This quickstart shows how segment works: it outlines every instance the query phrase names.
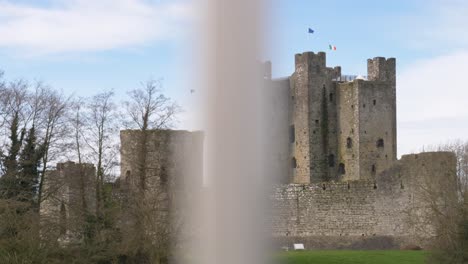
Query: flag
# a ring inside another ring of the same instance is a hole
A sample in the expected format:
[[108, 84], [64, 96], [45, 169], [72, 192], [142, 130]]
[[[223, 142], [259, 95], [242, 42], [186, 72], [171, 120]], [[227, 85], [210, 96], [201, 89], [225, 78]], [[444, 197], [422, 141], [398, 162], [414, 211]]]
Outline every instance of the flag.
[[336, 46], [329, 44], [329, 49], [332, 50], [336, 50]]
[[314, 33], [314, 30], [310, 28], [308, 28], [308, 33]]

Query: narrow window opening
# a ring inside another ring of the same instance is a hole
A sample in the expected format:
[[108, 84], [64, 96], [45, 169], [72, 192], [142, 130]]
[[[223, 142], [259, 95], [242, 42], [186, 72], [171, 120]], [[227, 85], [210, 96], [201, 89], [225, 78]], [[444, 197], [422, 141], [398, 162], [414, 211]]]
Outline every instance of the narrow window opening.
[[160, 180], [161, 184], [165, 185], [166, 183], [167, 185], [168, 179], [166, 168], [167, 167], [163, 166], [161, 167], [160, 176]]
[[350, 188], [350, 183], [348, 181], [347, 186], [348, 191]]
[[340, 163], [338, 168], [338, 172], [341, 176], [342, 175], [346, 173], [345, 169], [345, 165], [342, 163]]
[[328, 163], [329, 167], [334, 167], [335, 165], [335, 156], [332, 154], [331, 153], [328, 157]]
[[354, 109], [354, 105], [351, 105], [351, 108]]
[[64, 235], [66, 234], [67, 226], [67, 215], [66, 208], [64, 202], [61, 202], [60, 211], [60, 235]]
[[377, 186], [375, 182], [374, 183], [373, 189], [377, 189]]
[[373, 103], [374, 107], [376, 104], [376, 100], [374, 98]]
[[376, 171], [376, 167], [374, 163], [371, 168], [372, 175], [373, 173], [374, 175]]
[[346, 143], [346, 145], [348, 149], [352, 148], [353, 145], [352, 140], [350, 137], [348, 137]]
[[294, 156], [291, 160], [291, 166], [292, 168], [296, 168], [297, 166], [296, 158]]
[[366, 104], [363, 104], [363, 108], [367, 107], [366, 106]]
[[377, 149], [378, 148], [383, 148], [384, 146], [384, 140], [382, 139], [378, 139], [376, 142]]
[[329, 96], [329, 101], [332, 102], [333, 102], [333, 93], [330, 93]]
[[319, 124], [319, 120], [315, 120], [315, 124]]
[[294, 143], [295, 141], [295, 127], [296, 126], [292, 125], [290, 127], [290, 143]]
[[324, 183], [322, 186], [323, 191], [324, 190], [326, 190], [326, 185]]

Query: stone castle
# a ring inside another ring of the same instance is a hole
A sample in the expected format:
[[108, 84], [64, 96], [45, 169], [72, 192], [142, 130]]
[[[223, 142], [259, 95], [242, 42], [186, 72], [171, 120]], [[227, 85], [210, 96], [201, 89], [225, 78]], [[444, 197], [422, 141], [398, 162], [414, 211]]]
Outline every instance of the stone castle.
[[276, 129], [285, 131], [279, 152], [276, 170], [280, 172], [279, 178], [283, 184], [277, 187], [273, 195], [273, 235], [280, 245], [302, 242], [309, 248], [396, 248], [410, 244], [425, 247], [435, 234], [430, 207], [433, 201], [456, 199], [455, 182], [456, 159], [454, 153], [438, 152], [405, 155], [397, 161], [396, 90], [396, 60], [377, 57], [367, 61], [368, 77], [341, 76], [341, 67], [330, 68], [326, 66], [326, 53], [306, 52], [295, 56], [295, 71], [290, 77], [271, 80], [271, 64], [266, 64], [266, 77], [275, 91], [273, 108], [279, 124], [289, 124], [289, 128], [281, 127]]
[[[455, 184], [456, 159], [452, 152], [436, 152], [405, 155], [398, 161], [397, 155], [396, 96], [396, 59], [379, 57], [367, 60], [368, 72], [367, 77], [342, 76], [340, 67], [327, 68], [325, 52], [295, 54], [295, 71], [289, 78], [271, 79], [271, 64], [266, 63], [265, 81], [272, 91], [271, 103], [273, 124], [271, 133], [278, 146], [274, 151], [270, 171], [274, 172], [277, 183], [271, 195], [272, 207], [272, 234], [279, 247], [303, 242], [307, 248], [397, 248], [410, 244], [424, 247], [437, 232], [431, 221], [431, 203], [435, 199], [440, 207], [452, 199], [456, 199]], [[167, 182], [184, 180], [187, 186], [201, 186], [203, 169], [203, 134], [199, 132], [160, 130], [149, 131], [143, 146], [137, 142], [142, 132], [127, 130], [121, 132], [121, 182], [129, 186], [139, 186], [138, 158], [145, 161], [145, 174], [150, 180], [149, 185], [157, 189], [165, 188]], [[45, 203], [41, 211], [59, 214], [67, 195], [59, 192], [53, 204]], [[63, 185], [67, 186], [68, 193], [78, 185], [64, 179]], [[196, 178], [186, 179], [179, 176], [190, 170]], [[59, 171], [73, 166], [59, 165]], [[77, 177], [70, 168], [70, 177]], [[198, 155], [199, 159], [189, 159]]]
[[[295, 55], [295, 72], [288, 78], [272, 80], [272, 88], [278, 90], [276, 108], [284, 112], [276, 117], [279, 124], [289, 124], [289, 141], [282, 141], [283, 157], [288, 156], [291, 170], [281, 169], [283, 174], [290, 176], [282, 181], [305, 184], [315, 182], [348, 180], [371, 179], [390, 167], [396, 161], [396, 84], [395, 59], [376, 58], [368, 60], [368, 79], [359, 78], [352, 81], [344, 81], [346, 77], [341, 75], [341, 67], [327, 68], [326, 63], [326, 55], [322, 52], [317, 54], [308, 52]], [[267, 71], [272, 72], [269, 64]]]

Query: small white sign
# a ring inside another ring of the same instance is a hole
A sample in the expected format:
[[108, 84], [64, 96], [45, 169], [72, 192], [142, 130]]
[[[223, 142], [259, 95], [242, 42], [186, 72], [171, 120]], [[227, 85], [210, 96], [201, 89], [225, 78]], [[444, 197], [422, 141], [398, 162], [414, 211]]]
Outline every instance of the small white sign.
[[294, 244], [293, 247], [294, 245], [294, 250], [304, 250], [305, 249], [303, 244]]

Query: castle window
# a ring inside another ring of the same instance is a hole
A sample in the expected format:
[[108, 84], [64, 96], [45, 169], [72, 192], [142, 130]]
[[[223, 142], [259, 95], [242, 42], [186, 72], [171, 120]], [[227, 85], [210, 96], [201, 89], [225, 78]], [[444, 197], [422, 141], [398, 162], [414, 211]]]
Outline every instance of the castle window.
[[367, 107], [366, 106], [366, 104], [363, 104], [363, 108]]
[[315, 124], [319, 124], [319, 120], [315, 120]]
[[371, 168], [372, 175], [373, 173], [374, 175], [376, 171], [376, 167], [374, 163]]
[[329, 96], [329, 101], [332, 102], [333, 102], [333, 93], [330, 93]]
[[289, 133], [290, 139], [290, 143], [294, 143], [295, 141], [295, 127], [296, 126], [292, 125], [290, 127], [290, 135]]
[[296, 168], [297, 166], [296, 158], [294, 156], [291, 160], [291, 166], [292, 168]]
[[346, 145], [348, 149], [352, 148], [353, 144], [352, 139], [349, 137], [348, 136], [346, 143]]
[[338, 172], [341, 176], [342, 175], [346, 173], [345, 170], [345, 165], [342, 163], [340, 163], [338, 167]]
[[376, 104], [376, 100], [374, 98], [373, 103], [374, 107]]
[[160, 176], [160, 180], [161, 184], [166, 185], [168, 181], [168, 177], [167, 172], [165, 166], [163, 166], [161, 167]]
[[60, 217], [59, 221], [60, 231], [60, 235], [64, 235], [66, 234], [67, 226], [67, 214], [65, 205], [63, 201], [61, 202], [60, 211]]
[[331, 153], [328, 157], [328, 163], [329, 167], [334, 167], [335, 165], [335, 156], [332, 154]]
[[376, 146], [379, 148], [383, 148], [384, 146], [384, 140], [382, 139], [378, 139], [376, 142]]
[[351, 108], [354, 109], [354, 105], [351, 105]]

